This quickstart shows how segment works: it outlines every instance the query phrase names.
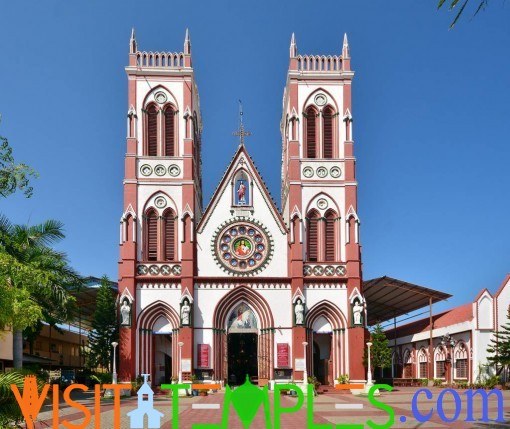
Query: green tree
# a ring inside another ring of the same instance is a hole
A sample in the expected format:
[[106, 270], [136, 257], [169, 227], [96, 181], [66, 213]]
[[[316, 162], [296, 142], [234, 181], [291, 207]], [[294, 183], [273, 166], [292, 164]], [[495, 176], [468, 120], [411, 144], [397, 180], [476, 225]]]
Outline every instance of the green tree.
[[89, 335], [89, 350], [87, 354], [87, 365], [91, 368], [96, 368], [100, 366], [107, 369], [111, 369], [112, 357], [112, 347], [111, 343], [119, 339], [116, 306], [116, 299], [111, 287], [111, 283], [105, 274], [101, 280], [101, 285], [98, 292], [96, 300], [96, 306], [92, 323], [92, 329]]
[[46, 320], [50, 317], [57, 321], [64, 321], [70, 318], [75, 300], [70, 293], [73, 288], [81, 284], [82, 280], [78, 273], [70, 267], [64, 253], [54, 250], [49, 246], [64, 238], [62, 223], [54, 220], [49, 220], [39, 225], [30, 226], [20, 225], [12, 225], [6, 217], [0, 215], [0, 323], [13, 326], [13, 353], [14, 367], [22, 368], [23, 329], [36, 325], [39, 320]]
[[[383, 376], [383, 369], [389, 367], [391, 364], [392, 351], [389, 347], [389, 341], [380, 324], [377, 324], [372, 331], [370, 340], [372, 344], [370, 349], [371, 359], [371, 367], [373, 371], [377, 368], [380, 368], [380, 375]], [[366, 366], [368, 361], [367, 349], [365, 349], [363, 361]]]
[[[449, 28], [453, 28], [464, 11], [466, 7], [470, 0], [463, 0], [462, 4], [459, 9], [456, 15]], [[488, 0], [478, 0], [478, 5], [475, 11], [473, 16], [475, 16], [488, 5]], [[449, 6], [448, 10], [451, 11], [458, 6], [459, 0], [449, 0]], [[446, 2], [446, 0], [439, 0], [437, 7], [438, 10], [442, 8]]]
[[7, 138], [0, 136], [0, 197], [6, 197], [14, 193], [18, 190], [22, 191], [25, 195], [28, 198], [32, 196], [33, 190], [29, 183], [30, 179], [37, 177], [37, 173], [31, 168], [25, 164], [22, 163], [16, 164], [12, 154], [12, 149], [9, 144]]
[[507, 311], [507, 320], [494, 334], [494, 336], [491, 340], [491, 344], [488, 346], [487, 351], [490, 355], [487, 360], [496, 367], [498, 376], [505, 368], [510, 368], [510, 305]]

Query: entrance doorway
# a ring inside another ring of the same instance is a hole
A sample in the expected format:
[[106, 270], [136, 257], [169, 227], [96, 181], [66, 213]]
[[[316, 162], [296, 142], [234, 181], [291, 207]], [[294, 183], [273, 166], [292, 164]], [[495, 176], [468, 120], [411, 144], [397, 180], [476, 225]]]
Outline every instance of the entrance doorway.
[[228, 342], [227, 346], [228, 354], [228, 381], [229, 385], [238, 385], [243, 384], [247, 374], [255, 385], [258, 378], [258, 362], [257, 349], [258, 335], [255, 333], [230, 333], [228, 336]]

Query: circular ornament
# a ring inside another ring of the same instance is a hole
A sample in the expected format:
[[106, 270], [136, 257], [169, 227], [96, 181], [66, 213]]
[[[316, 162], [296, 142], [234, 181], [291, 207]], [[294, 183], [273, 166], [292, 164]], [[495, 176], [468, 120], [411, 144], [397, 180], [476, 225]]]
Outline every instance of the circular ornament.
[[147, 176], [151, 175], [152, 173], [152, 168], [150, 165], [146, 164], [145, 164], [141, 166], [140, 171], [142, 175]]
[[317, 207], [322, 210], [326, 209], [328, 207], [328, 203], [326, 199], [322, 198], [317, 201]]
[[316, 171], [318, 177], [322, 178], [326, 177], [328, 172], [326, 168], [324, 167], [318, 167]]
[[167, 203], [167, 202], [165, 198], [160, 196], [155, 199], [154, 203], [157, 208], [162, 208], [166, 207]]
[[313, 168], [308, 166], [303, 169], [303, 174], [306, 178], [310, 178], [313, 177], [314, 173]]
[[322, 94], [317, 94], [314, 99], [315, 104], [318, 106], [323, 106], [326, 104], [327, 100], [327, 99], [326, 95], [321, 93]]
[[154, 171], [157, 176], [161, 176], [165, 175], [166, 172], [166, 168], [162, 165], [156, 165], [156, 168], [155, 166]]
[[168, 167], [169, 174], [173, 177], [175, 177], [179, 175], [181, 171], [178, 165], [173, 164]]
[[341, 169], [338, 167], [332, 167], [330, 170], [330, 174], [333, 178], [337, 178], [341, 176]]
[[155, 99], [158, 104], [162, 104], [166, 102], [167, 101], [167, 97], [165, 93], [163, 92], [157, 92], [154, 97]]
[[224, 269], [235, 274], [247, 274], [262, 270], [267, 264], [271, 258], [272, 254], [272, 242], [265, 228], [258, 224], [247, 220], [235, 220], [219, 229], [213, 238], [213, 249], [217, 263]]

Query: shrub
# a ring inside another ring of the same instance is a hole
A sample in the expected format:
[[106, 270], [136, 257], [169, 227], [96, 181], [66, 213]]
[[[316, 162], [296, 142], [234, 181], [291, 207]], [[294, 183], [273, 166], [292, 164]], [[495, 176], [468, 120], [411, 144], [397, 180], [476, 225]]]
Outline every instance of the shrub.
[[336, 379], [339, 384], [348, 384], [349, 382], [349, 375], [347, 374], [342, 374], [338, 376], [337, 379]]

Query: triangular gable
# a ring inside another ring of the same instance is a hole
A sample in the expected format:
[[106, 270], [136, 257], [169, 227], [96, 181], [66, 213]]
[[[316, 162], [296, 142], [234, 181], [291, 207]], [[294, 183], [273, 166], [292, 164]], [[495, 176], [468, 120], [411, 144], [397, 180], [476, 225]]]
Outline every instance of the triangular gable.
[[198, 234], [202, 232], [217, 204], [224, 193], [230, 190], [229, 185], [230, 181], [238, 169], [238, 165], [242, 158], [244, 159], [243, 168], [249, 171], [253, 176], [253, 180], [254, 186], [258, 187], [263, 197], [264, 201], [269, 208], [272, 215], [279, 227], [282, 233], [287, 233], [287, 228], [279, 211], [273, 199], [251, 157], [248, 153], [244, 145], [239, 146], [214, 193], [198, 225], [197, 230]]

